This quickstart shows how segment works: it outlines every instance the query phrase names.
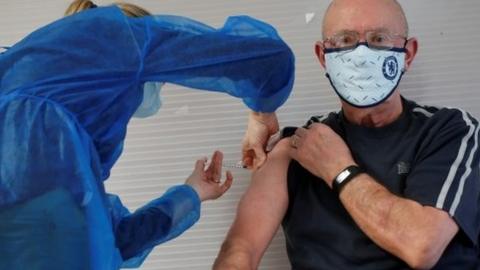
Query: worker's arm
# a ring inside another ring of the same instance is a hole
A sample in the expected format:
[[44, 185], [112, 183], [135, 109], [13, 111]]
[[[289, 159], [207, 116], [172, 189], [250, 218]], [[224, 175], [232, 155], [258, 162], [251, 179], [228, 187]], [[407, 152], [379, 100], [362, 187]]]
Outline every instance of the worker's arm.
[[293, 86], [294, 72], [294, 57], [292, 51], [281, 39], [273, 27], [265, 23], [246, 16], [230, 17], [222, 28], [216, 29], [196, 21], [184, 17], [172, 16], [152, 16], [140, 18], [127, 18], [141, 53], [142, 64], [139, 68], [139, 80], [144, 81], [153, 81], [168, 82], [183, 85], [191, 88], [222, 92], [241, 98], [250, 109], [257, 112], [273, 112], [285, 102]]
[[213, 269], [237, 269], [241, 270], [252, 269], [257, 269], [259, 263], [263, 254], [277, 231], [287, 209], [288, 204], [287, 181], [287, 172], [290, 160], [288, 153], [288, 140], [282, 140], [268, 156], [265, 165], [261, 167], [258, 171], [254, 172], [250, 186], [240, 201], [237, 211], [237, 215], [218, 256]]
[[231, 186], [233, 179], [231, 173], [227, 171], [225, 181], [222, 185], [221, 176], [223, 154], [218, 151], [213, 155], [211, 164], [205, 169], [207, 159], [197, 160], [194, 171], [186, 181], [185, 185], [181, 185], [170, 188], [164, 195], [142, 207], [131, 214], [123, 207], [117, 197], [111, 196], [112, 207], [114, 211], [113, 215], [116, 220], [115, 228], [116, 244], [125, 262], [123, 266], [138, 267], [153, 247], [178, 236], [198, 221], [200, 214], [200, 208], [201, 202], [218, 198], [226, 192]]
[[291, 50], [270, 25], [246, 16], [230, 17], [222, 28], [217, 29], [187, 18], [175, 16], [148, 16], [140, 18], [126, 17], [118, 7], [103, 7], [86, 11], [61, 19], [35, 31], [4, 53], [0, 65], [0, 83], [2, 95], [21, 86], [44, 84], [54, 85], [64, 81], [70, 82], [65, 87], [87, 89], [85, 84], [78, 86], [79, 82], [90, 81], [95, 89], [118, 87], [117, 92], [127, 89], [136, 88], [147, 81], [169, 82], [193, 88], [222, 92], [241, 98], [248, 107], [257, 112], [273, 112], [286, 101], [293, 87], [294, 75], [294, 57]]
[[294, 78], [294, 57], [292, 52], [273, 27], [265, 23], [246, 16], [230, 17], [222, 28], [216, 29], [188, 18], [175, 16], [149, 16], [141, 18], [127, 18], [140, 51], [142, 62], [139, 68], [139, 81], [159, 81], [183, 85], [191, 88], [222, 92], [240, 98], [252, 111], [249, 116], [248, 129], [244, 137], [242, 150], [244, 164], [251, 168], [257, 168], [262, 165], [266, 157], [264, 151], [268, 138], [278, 131], [278, 123], [274, 111], [286, 101], [292, 89]]

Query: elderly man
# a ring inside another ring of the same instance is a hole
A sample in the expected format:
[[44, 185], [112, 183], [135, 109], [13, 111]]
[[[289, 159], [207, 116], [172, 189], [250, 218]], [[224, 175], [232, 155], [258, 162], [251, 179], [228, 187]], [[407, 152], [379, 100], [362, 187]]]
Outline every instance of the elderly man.
[[238, 213], [215, 264], [214, 269], [256, 269], [263, 254], [281, 223], [286, 237], [288, 254], [293, 269], [448, 269], [480, 269], [479, 246], [480, 154], [478, 150], [479, 126], [477, 121], [462, 110], [421, 106], [402, 97], [397, 87], [403, 74], [410, 66], [416, 55], [418, 44], [416, 38], [408, 38], [408, 27], [402, 7], [394, 0], [337, 0], [332, 2], [324, 17], [323, 31], [324, 39], [316, 44], [316, 54], [342, 104], [340, 112], [312, 118], [305, 126], [289, 132], [294, 136], [280, 141], [269, 155], [266, 164], [254, 173], [251, 185], [239, 204]]

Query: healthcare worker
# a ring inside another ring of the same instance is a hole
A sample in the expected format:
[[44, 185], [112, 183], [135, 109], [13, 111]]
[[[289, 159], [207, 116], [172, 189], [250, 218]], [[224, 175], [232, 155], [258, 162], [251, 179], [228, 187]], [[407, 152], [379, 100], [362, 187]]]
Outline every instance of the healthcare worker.
[[252, 110], [244, 143], [244, 160], [251, 165], [260, 165], [266, 139], [279, 128], [274, 111], [285, 102], [293, 86], [294, 60], [291, 51], [271, 26], [251, 18], [243, 16], [229, 18], [223, 28], [217, 30], [187, 18], [172, 16], [152, 16], [140, 7], [122, 3], [109, 7], [97, 7], [89, 1], [75, 1], [66, 12], [71, 15], [38, 29], [0, 55], [0, 269], [86, 269], [105, 270], [139, 266], [154, 246], [176, 237], [194, 224], [199, 218], [201, 201], [220, 197], [232, 183], [232, 175], [228, 173], [224, 184], [220, 182], [221, 152], [215, 152], [211, 165], [207, 169], [204, 160], [197, 161], [193, 172], [184, 185], [172, 187], [162, 196], [131, 213], [121, 203], [118, 197], [106, 193], [103, 182], [109, 177], [110, 170], [120, 156], [128, 122], [133, 115], [145, 117], [155, 113], [159, 107], [159, 86], [164, 83], [172, 83], [194, 88], [227, 93], [240, 98]]

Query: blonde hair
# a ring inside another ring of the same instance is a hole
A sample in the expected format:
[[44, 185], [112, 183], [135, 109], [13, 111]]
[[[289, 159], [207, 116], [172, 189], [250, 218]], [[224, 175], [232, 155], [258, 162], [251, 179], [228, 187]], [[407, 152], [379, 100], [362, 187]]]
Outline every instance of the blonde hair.
[[[120, 2], [116, 2], [115, 5], [119, 7], [126, 16], [133, 17], [137, 17], [150, 16], [151, 13], [144, 9], [136, 5], [127, 3]], [[65, 17], [85, 10], [97, 7], [92, 1], [88, 0], [76, 0], [71, 3], [65, 12]]]

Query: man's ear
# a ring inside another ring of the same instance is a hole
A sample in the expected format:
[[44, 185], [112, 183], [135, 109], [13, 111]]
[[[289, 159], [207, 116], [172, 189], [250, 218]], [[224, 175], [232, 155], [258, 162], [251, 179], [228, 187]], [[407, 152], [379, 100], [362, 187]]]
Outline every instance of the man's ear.
[[315, 52], [318, 59], [322, 67], [325, 69], [325, 61], [324, 46], [322, 42], [318, 41], [315, 44]]
[[416, 55], [418, 48], [418, 42], [416, 38], [413, 37], [407, 40], [405, 48], [406, 48], [405, 63], [405, 70], [407, 71], [410, 67]]

